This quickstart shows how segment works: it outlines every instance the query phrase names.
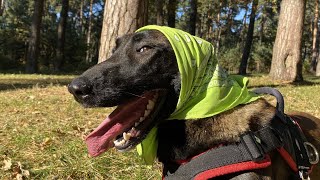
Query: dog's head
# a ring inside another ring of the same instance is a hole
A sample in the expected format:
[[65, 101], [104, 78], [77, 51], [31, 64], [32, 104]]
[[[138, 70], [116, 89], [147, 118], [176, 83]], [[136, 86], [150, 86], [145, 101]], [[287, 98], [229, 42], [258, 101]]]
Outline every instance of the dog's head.
[[72, 93], [77, 101], [86, 107], [105, 107], [118, 106], [100, 126], [90, 135], [89, 150], [90, 154], [95, 156], [114, 146], [119, 150], [127, 150], [141, 142], [153, 126], [159, 121], [168, 117], [174, 111], [179, 95], [180, 83], [179, 72], [174, 52], [169, 42], [161, 32], [154, 30], [150, 30], [126, 35], [117, 39], [115, 48], [111, 57], [105, 61], [92, 67], [86, 71], [79, 77], [73, 80], [68, 87], [69, 92]]

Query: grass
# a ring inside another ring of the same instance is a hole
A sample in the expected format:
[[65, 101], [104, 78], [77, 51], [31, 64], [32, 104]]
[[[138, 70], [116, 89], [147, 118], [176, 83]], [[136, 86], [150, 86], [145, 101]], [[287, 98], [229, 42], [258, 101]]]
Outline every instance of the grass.
[[[125, 153], [121, 153], [111, 150], [99, 157], [95, 158], [89, 157], [83, 139], [95, 127], [111, 112], [112, 108], [83, 109], [79, 104], [74, 101], [72, 96], [68, 93], [65, 85], [70, 82], [73, 76], [28, 75], [2, 75], [0, 77], [0, 179], [11, 179], [23, 176], [30, 179], [161, 179], [160, 165], [156, 164], [152, 167], [147, 166], [142, 163], [135, 151]], [[291, 84], [281, 85], [280, 83], [271, 81], [265, 76], [256, 77], [250, 77], [252, 87], [267, 86], [277, 87], [284, 95], [286, 102], [286, 111], [296, 110], [308, 112], [320, 118], [320, 79], [311, 76], [306, 77], [307, 82], [299, 84]]]

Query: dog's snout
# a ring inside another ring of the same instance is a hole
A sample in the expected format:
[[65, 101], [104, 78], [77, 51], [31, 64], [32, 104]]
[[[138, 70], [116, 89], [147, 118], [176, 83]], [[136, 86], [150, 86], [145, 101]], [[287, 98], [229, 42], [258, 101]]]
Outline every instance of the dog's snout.
[[85, 97], [85, 96], [90, 94], [92, 90], [92, 87], [88, 81], [84, 79], [78, 78], [74, 80], [68, 85], [68, 89], [70, 93], [79, 98], [81, 98]]

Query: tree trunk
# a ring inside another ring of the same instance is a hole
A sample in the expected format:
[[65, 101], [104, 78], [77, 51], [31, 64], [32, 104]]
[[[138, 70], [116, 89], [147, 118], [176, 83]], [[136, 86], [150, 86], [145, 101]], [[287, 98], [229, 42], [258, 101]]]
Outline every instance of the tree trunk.
[[259, 35], [259, 42], [260, 46], [261, 46], [264, 40], [264, 32], [266, 20], [266, 11], [265, 13], [266, 9], [266, 1], [262, 7], [261, 14], [260, 30]]
[[87, 38], [86, 45], [87, 43], [86, 58], [86, 63], [88, 63], [92, 62], [92, 55], [90, 49], [91, 51], [91, 37], [92, 21], [92, 16], [93, 4], [93, 0], [90, 0], [89, 16], [88, 19], [89, 17], [88, 28], [87, 34]]
[[232, 9], [233, 2], [229, 1], [227, 6], [228, 6], [227, 16], [226, 21], [225, 29], [226, 29], [225, 35], [227, 36], [228, 35], [232, 32], [233, 18], [233, 7]]
[[202, 19], [203, 15], [199, 14], [198, 18], [197, 22], [198, 20], [197, 33], [196, 31], [196, 36], [204, 38], [202, 37], [202, 33], [203, 21], [202, 22], [203, 17]]
[[35, 0], [34, 5], [34, 9], [31, 26], [30, 29], [30, 35], [29, 39], [28, 52], [26, 66], [26, 72], [29, 73], [37, 73], [38, 69], [38, 60], [39, 52], [40, 34], [40, 30], [42, 18], [43, 10], [44, 0]]
[[303, 81], [302, 72], [302, 67], [301, 54], [303, 26], [305, 10], [306, 2], [305, 0], [282, 0], [276, 38], [273, 49], [273, 54], [271, 68], [270, 73], [270, 77], [275, 80], [282, 80], [291, 82], [296, 81]]
[[258, 0], [253, 0], [252, 3], [252, 7], [251, 9], [250, 20], [247, 35], [245, 46], [243, 50], [243, 53], [241, 61], [239, 70], [239, 74], [244, 75], [246, 74], [246, 71], [249, 57], [251, 49], [253, 39], [254, 27], [255, 19], [255, 15], [257, 8], [258, 4]]
[[221, 27], [221, 21], [220, 23], [222, 8], [222, 1], [220, 1], [219, 5], [218, 9], [219, 7], [219, 11], [217, 15], [217, 36], [215, 44], [216, 46], [215, 51], [215, 55], [218, 56], [220, 48], [221, 32], [222, 32]]
[[195, 35], [196, 29], [197, 12], [197, 0], [190, 0], [190, 16], [189, 21], [190, 19], [189, 26], [189, 32], [190, 34]]
[[159, 25], [164, 25], [164, 16], [163, 9], [164, 1], [162, 0], [156, 0], [156, 11], [157, 15], [156, 24]]
[[314, 16], [313, 29], [313, 33], [312, 50], [312, 55], [310, 71], [313, 72], [317, 71], [316, 70], [317, 62], [319, 55], [319, 32], [318, 28], [319, 10], [319, 0], [315, 0], [315, 9]]
[[169, 27], [173, 27], [174, 29], [175, 25], [175, 20], [177, 5], [177, 1], [175, 0], [169, 0], [168, 7], [167, 5], [168, 17], [168, 25]]
[[84, 4], [83, 0], [81, 0], [80, 4], [80, 8], [79, 12], [80, 10], [79, 14], [80, 18], [79, 16], [79, 23], [81, 35], [82, 35], [84, 30], [83, 25], [83, 8]]
[[317, 61], [316, 72], [316, 76], [320, 76], [320, 62], [319, 57]]
[[213, 22], [213, 16], [214, 18], [213, 12], [211, 6], [213, 5], [209, 4], [208, 7], [207, 13], [204, 14], [204, 16], [206, 16], [203, 20], [205, 24], [204, 28], [205, 34], [204, 32], [205, 36], [205, 37], [209, 42], [212, 41], [214, 36], [213, 33], [214, 32], [212, 28]]
[[245, 31], [247, 27], [247, 20], [248, 8], [248, 4], [246, 4], [244, 16], [242, 20], [242, 27], [240, 33], [240, 46], [242, 49], [244, 42], [243, 44], [243, 40], [245, 39]]
[[138, 28], [143, 26], [147, 24], [148, 0], [116, 0], [118, 1], [110, 0], [106, 0], [105, 5], [104, 16], [100, 42], [99, 57], [98, 61], [99, 63], [105, 60], [110, 56], [115, 45], [116, 38], [126, 34], [134, 32]]
[[2, 16], [4, 11], [4, 1], [6, 0], [0, 0], [0, 16]]
[[57, 72], [61, 71], [62, 66], [65, 60], [65, 54], [64, 50], [65, 46], [65, 34], [67, 22], [68, 15], [69, 1], [70, 0], [62, 0], [62, 5], [58, 27], [58, 31], [57, 48], [57, 56], [56, 60], [54, 64], [54, 70]]

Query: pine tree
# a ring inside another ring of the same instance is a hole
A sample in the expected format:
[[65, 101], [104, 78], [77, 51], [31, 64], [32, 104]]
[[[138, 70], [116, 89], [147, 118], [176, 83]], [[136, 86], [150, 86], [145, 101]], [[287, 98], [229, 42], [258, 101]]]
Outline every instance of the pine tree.
[[35, 0], [34, 6], [34, 10], [31, 27], [30, 28], [30, 35], [29, 40], [27, 57], [26, 72], [29, 73], [37, 73], [38, 71], [38, 61], [39, 51], [40, 35], [40, 31], [42, 18], [43, 10], [44, 0]]
[[99, 62], [106, 60], [110, 56], [115, 45], [116, 38], [126, 34], [134, 32], [137, 29], [147, 24], [148, 0], [119, 0], [117, 1], [107, 0], [105, 4], [104, 17], [100, 43], [99, 58]]
[[301, 54], [303, 26], [305, 11], [306, 0], [282, 0], [281, 5], [281, 9], [277, 31], [276, 39], [274, 44], [273, 53], [272, 63], [270, 73], [270, 77], [277, 80], [292, 81], [303, 81], [302, 72], [302, 67]]

